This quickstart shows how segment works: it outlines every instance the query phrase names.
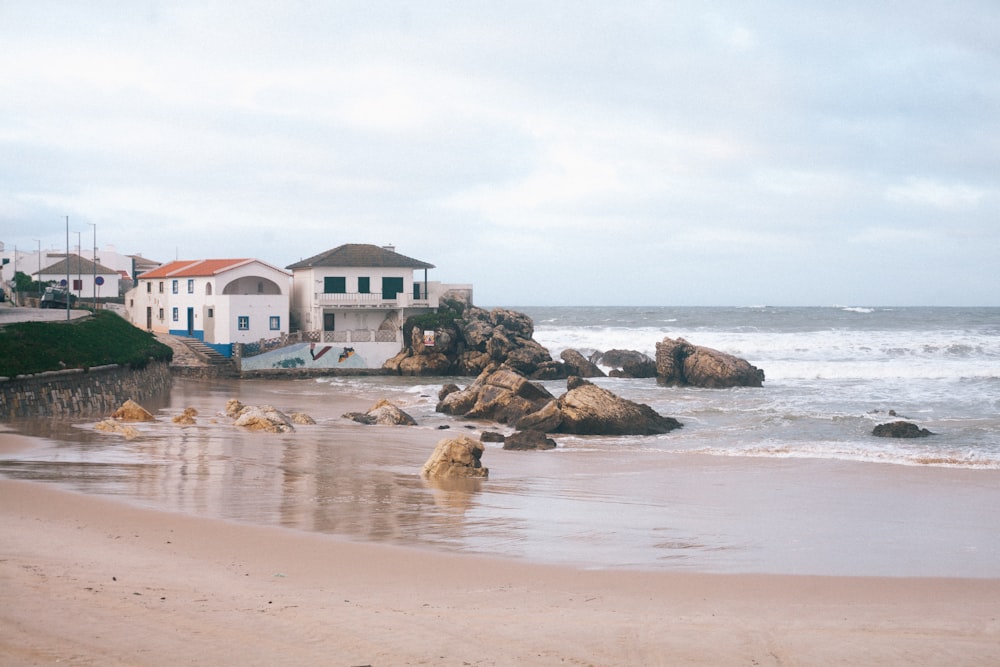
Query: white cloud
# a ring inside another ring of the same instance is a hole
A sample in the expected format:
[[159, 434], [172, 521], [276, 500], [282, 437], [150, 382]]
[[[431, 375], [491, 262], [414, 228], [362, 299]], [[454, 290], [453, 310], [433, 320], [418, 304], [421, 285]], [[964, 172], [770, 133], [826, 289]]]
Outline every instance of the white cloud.
[[948, 210], [972, 208], [976, 207], [988, 194], [987, 190], [959, 183], [945, 183], [931, 179], [921, 178], [909, 178], [904, 184], [891, 186], [886, 189], [885, 196], [888, 201], [895, 204], [925, 206]]

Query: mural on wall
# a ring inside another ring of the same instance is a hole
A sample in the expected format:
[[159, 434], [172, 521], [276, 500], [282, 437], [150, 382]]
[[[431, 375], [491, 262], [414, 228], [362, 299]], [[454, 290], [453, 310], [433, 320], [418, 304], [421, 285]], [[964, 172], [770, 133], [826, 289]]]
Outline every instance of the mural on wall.
[[289, 369], [302, 368], [368, 368], [366, 360], [351, 347], [321, 343], [301, 343], [292, 345], [259, 355], [242, 359], [241, 365], [244, 370], [255, 370], [281, 368]]

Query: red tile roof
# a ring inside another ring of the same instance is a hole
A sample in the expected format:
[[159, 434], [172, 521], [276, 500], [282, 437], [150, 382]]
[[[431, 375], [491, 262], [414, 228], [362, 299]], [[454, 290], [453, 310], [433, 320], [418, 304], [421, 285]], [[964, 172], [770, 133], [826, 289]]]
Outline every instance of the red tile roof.
[[216, 275], [251, 262], [265, 263], [255, 259], [245, 258], [238, 259], [221, 259], [179, 260], [170, 262], [140, 275], [139, 279], [171, 278], [178, 277], [204, 277]]

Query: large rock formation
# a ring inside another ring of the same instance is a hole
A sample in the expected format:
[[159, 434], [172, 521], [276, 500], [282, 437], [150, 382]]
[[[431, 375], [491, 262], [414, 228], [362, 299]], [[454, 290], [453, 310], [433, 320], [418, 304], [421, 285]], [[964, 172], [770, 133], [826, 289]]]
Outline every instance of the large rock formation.
[[424, 465], [422, 471], [423, 476], [439, 479], [460, 478], [484, 478], [488, 476], [488, 468], [482, 467], [481, 460], [484, 450], [483, 444], [467, 436], [463, 435], [456, 438], [440, 440], [437, 444], [434, 451]]
[[498, 308], [489, 311], [470, 305], [451, 303], [443, 305], [438, 313], [410, 318], [404, 325], [404, 336], [408, 343], [405, 349], [384, 364], [382, 368], [404, 375], [478, 375], [492, 364], [503, 364], [526, 376], [538, 379], [566, 377], [563, 365], [553, 360], [548, 351], [533, 339], [533, 321], [526, 315], [510, 310]]
[[682, 426], [677, 420], [659, 415], [648, 406], [624, 399], [581, 378], [571, 377], [567, 384], [568, 391], [557, 399], [543, 387], [506, 368], [500, 368], [493, 371], [487, 370], [471, 385], [463, 390], [442, 392], [443, 396], [437, 407], [438, 412], [471, 418], [486, 419], [512, 424], [519, 431], [536, 431], [546, 433], [566, 433], [596, 435], [646, 435], [664, 433]]
[[722, 388], [738, 386], [761, 387], [764, 380], [764, 371], [733, 355], [709, 348], [693, 345], [682, 338], [673, 339], [666, 338], [656, 344], [656, 359], [657, 381], [663, 385], [693, 386], [709, 388]]
[[476, 419], [487, 419], [503, 423], [515, 423], [525, 415], [534, 412], [555, 398], [544, 387], [529, 381], [521, 374], [508, 368], [494, 366], [483, 371], [473, 384], [465, 389], [448, 393], [438, 404], [436, 410], [445, 414], [458, 415]]
[[911, 438], [926, 437], [934, 434], [933, 433], [912, 423], [903, 421], [894, 422], [877, 425], [873, 430], [873, 435], [878, 437]]
[[673, 418], [660, 415], [647, 405], [636, 403], [622, 398], [581, 378], [570, 378], [568, 382], [568, 392], [558, 399], [558, 409], [561, 416], [560, 423], [553, 432], [587, 435], [649, 435], [665, 433], [681, 427], [681, 423]]

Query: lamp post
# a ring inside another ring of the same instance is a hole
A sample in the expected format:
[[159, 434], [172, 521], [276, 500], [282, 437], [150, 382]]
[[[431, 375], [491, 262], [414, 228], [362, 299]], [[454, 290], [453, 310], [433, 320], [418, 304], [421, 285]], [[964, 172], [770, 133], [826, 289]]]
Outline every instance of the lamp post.
[[92, 257], [93, 271], [92, 281], [93, 297], [93, 305], [95, 312], [97, 311], [96, 298], [96, 269], [97, 261], [96, 254], [97, 250], [96, 237], [96, 223], [87, 222], [87, 224], [93, 226], [93, 253]]

